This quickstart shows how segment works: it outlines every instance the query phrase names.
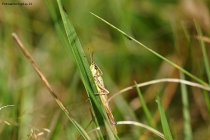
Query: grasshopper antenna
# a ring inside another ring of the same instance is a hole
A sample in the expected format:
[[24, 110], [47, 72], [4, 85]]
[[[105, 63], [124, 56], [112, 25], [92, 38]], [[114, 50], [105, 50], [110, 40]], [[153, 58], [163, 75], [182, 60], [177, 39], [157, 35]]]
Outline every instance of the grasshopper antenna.
[[90, 54], [91, 64], [93, 63], [93, 57], [94, 51]]
[[88, 49], [90, 56], [91, 64], [93, 63], [93, 57], [94, 51], [90, 54], [90, 49], [88, 47]]

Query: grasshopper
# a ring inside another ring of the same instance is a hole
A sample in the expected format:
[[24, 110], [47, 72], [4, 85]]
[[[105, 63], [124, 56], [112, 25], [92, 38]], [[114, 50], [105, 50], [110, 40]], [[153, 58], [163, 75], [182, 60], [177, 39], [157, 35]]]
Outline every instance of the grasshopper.
[[109, 120], [115, 132], [117, 133], [117, 130], [115, 125], [117, 124], [115, 120], [110, 107], [109, 106], [107, 94], [110, 92], [105, 88], [104, 83], [102, 77], [103, 73], [102, 72], [95, 62], [93, 62], [93, 54], [92, 52], [91, 62], [90, 69], [92, 73], [98, 92], [97, 94], [100, 96], [102, 103], [104, 107]]

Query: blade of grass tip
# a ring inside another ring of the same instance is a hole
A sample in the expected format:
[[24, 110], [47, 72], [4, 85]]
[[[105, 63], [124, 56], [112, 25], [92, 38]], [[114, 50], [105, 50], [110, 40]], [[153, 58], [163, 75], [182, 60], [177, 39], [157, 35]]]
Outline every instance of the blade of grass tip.
[[154, 126], [152, 122], [152, 119], [151, 114], [147, 106], [148, 105], [146, 105], [141, 92], [138, 86], [137, 85], [136, 81], [134, 81], [138, 95], [139, 95], [140, 101], [143, 108], [145, 114], [148, 122], [151, 127], [155, 127]]
[[[186, 85], [182, 84], [181, 83], [181, 88], [182, 102], [183, 106], [182, 108], [183, 112], [184, 124], [184, 130], [185, 140], [191, 140], [192, 138], [192, 133], [190, 121], [189, 105], [188, 100], [188, 95]], [[180, 75], [181, 79], [185, 79], [184, 75], [181, 71]]]
[[[194, 21], [195, 25], [199, 38], [202, 50], [204, 62], [204, 64], [206, 71], [208, 79], [208, 83], [210, 83], [210, 68], [208, 56], [206, 50], [205, 44], [202, 38], [203, 38], [203, 35], [201, 29], [199, 25], [196, 21], [195, 19]], [[208, 109], [209, 112], [210, 110], [210, 97], [208, 93], [204, 91], [204, 94], [206, 105]]]
[[158, 57], [172, 65], [187, 75], [193, 79], [197, 81], [203, 85], [206, 86], [210, 86], [207, 83], [195, 76], [190, 73], [178, 65], [162, 56], [146, 46], [138, 41], [132, 37], [128, 35], [124, 32], [119, 29], [108, 22], [100, 17], [91, 12], [89, 12], [93, 15], [107, 24], [116, 30], [121, 33], [130, 40], [132, 40], [149, 51], [151, 52]]
[[164, 109], [163, 109], [159, 95], [158, 96], [157, 94], [156, 99], [158, 106], [159, 111], [161, 119], [161, 122], [165, 138], [167, 139], [165, 140], [173, 140], [172, 137], [168, 124], [164, 111]]
[[[66, 11], [59, 0], [57, 0], [57, 2], [60, 12], [63, 22], [64, 26], [67, 36], [69, 42], [69, 46], [71, 49], [72, 53], [74, 57], [78, 68], [79, 74], [87, 92], [89, 97], [90, 97], [91, 104], [93, 108], [95, 115], [100, 126], [105, 126], [107, 132], [109, 136], [113, 136], [117, 137], [117, 135], [113, 132], [114, 133], [110, 133], [110, 131], [107, 131], [106, 122], [110, 122], [109, 121], [104, 108], [102, 105], [102, 103], [100, 97], [95, 95], [94, 93], [98, 93], [94, 80], [89, 67], [89, 64], [86, 57], [85, 56], [83, 49], [78, 38], [73, 26], [68, 18], [68, 16], [66, 13]], [[111, 124], [110, 123], [109, 128], [111, 128]]]
[[27, 51], [22, 43], [19, 39], [17, 35], [14, 33], [12, 33], [12, 35], [14, 39], [15, 40], [22, 51], [33, 67], [41, 79], [44, 84], [47, 88], [51, 95], [57, 103], [61, 109], [66, 115], [69, 119], [74, 125], [86, 140], [90, 140], [90, 138], [83, 128], [74, 120], [70, 113], [60, 100], [51, 87], [49, 83], [45, 77], [39, 69], [33, 60], [31, 56], [28, 51]]

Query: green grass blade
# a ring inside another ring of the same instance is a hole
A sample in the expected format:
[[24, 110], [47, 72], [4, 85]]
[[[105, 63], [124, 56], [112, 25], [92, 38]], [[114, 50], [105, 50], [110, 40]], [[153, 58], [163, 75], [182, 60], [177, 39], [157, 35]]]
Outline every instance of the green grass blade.
[[146, 116], [148, 122], [150, 126], [154, 127], [154, 125], [152, 123], [152, 117], [150, 112], [148, 108], [147, 107], [147, 106], [144, 101], [142, 94], [139, 88], [140, 87], [138, 87], [136, 82], [134, 82], [136, 87], [137, 92], [139, 96], [142, 107]]
[[[54, 9], [53, 4], [47, 0], [45, 0], [47, 6], [49, 11], [50, 11], [50, 14], [54, 22], [57, 33], [58, 31], [59, 36], [61, 39], [65, 47], [66, 45], [67, 47], [68, 43], [62, 31], [62, 29], [59, 23], [58, 22], [58, 17], [57, 17], [55, 12]], [[70, 119], [70, 116], [67, 115], [68, 117], [75, 126], [80, 132], [82, 136], [86, 139], [90, 139], [90, 138], [86, 132], [81, 126], [77, 124], [75, 120]], [[66, 47], [64, 48], [66, 48], [69, 55], [70, 55], [70, 50], [67, 50], [70, 48]]]
[[166, 140], [173, 140], [170, 130], [168, 124], [164, 111], [164, 110], [161, 103], [160, 97], [157, 95], [156, 98], [156, 102], [157, 100], [158, 108], [160, 113], [162, 128], [163, 128], [164, 136], [165, 136]]
[[210, 86], [207, 83], [195, 76], [190, 73], [181, 67], [169, 60], [164, 57], [151, 49], [146, 46], [138, 41], [132, 37], [128, 35], [124, 32], [119, 29], [108, 22], [100, 17], [92, 13], [90, 13], [107, 24], [116, 30], [124, 35], [124, 36], [130, 40], [132, 40], [149, 51], [152, 52], [152, 53], [160, 58], [165, 61], [172, 65], [187, 75], [193, 79], [197, 81], [205, 86]]
[[[201, 29], [199, 25], [195, 20], [194, 23], [195, 21], [195, 25], [199, 38], [202, 50], [204, 62], [204, 64], [206, 71], [208, 79], [208, 83], [210, 83], [210, 68], [209, 61], [206, 49], [205, 44], [202, 38], [203, 37]], [[208, 93], [204, 91], [204, 94], [206, 105], [209, 111], [210, 111], [210, 97]]]
[[[74, 28], [70, 22], [68, 18], [68, 16], [64, 10], [60, 0], [57, 0], [58, 6], [60, 11], [64, 26], [67, 36], [69, 44], [71, 44], [69, 46], [75, 59], [76, 64], [78, 69], [79, 74], [87, 92], [89, 97], [90, 97], [91, 104], [93, 108], [97, 120], [100, 126], [105, 126], [106, 130], [107, 133], [110, 139], [114, 137], [117, 137], [117, 135], [112, 132], [114, 131], [111, 132], [107, 129], [111, 129], [111, 127], [110, 123], [107, 123], [110, 125], [106, 125], [107, 122], [109, 122], [107, 115], [106, 116], [105, 110], [103, 107], [100, 99], [99, 96], [95, 96], [95, 93], [98, 93], [96, 86], [89, 67], [89, 64], [86, 57], [82, 47], [75, 31]], [[103, 139], [102, 136], [101, 139]]]
[[207, 54], [205, 44], [202, 38], [203, 37], [201, 29], [199, 25], [196, 21], [194, 21], [195, 23], [196, 29], [199, 36], [199, 38], [202, 50], [204, 61], [205, 66], [207, 74], [208, 80], [209, 84], [210, 82], [210, 67]]
[[[183, 107], [182, 111], [183, 109], [184, 124], [184, 130], [185, 140], [191, 140], [192, 138], [192, 133], [190, 121], [189, 105], [188, 101], [188, 97], [187, 88], [185, 84], [181, 84], [181, 89], [182, 101]], [[184, 75], [185, 74], [181, 73], [180, 74], [181, 79], [185, 79]]]

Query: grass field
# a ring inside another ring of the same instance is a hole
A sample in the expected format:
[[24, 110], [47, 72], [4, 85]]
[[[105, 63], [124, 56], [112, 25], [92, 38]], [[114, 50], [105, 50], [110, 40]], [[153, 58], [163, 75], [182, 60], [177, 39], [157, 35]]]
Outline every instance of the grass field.
[[[210, 21], [209, 16], [210, 2], [204, 0], [184, 1], [169, 0], [131, 1], [127, 0], [119, 1], [115, 0], [111, 1], [87, 0], [82, 1], [72, 0], [68, 1], [56, 0], [42, 0], [18, 1], [1, 0], [0, 13], [0, 140], [58, 140], [97, 139], [102, 140], [106, 139], [135, 140], [157, 140], [161, 139], [172, 140], [208, 140], [210, 136], [210, 68], [209, 64], [210, 58]], [[113, 129], [102, 103], [99, 92], [105, 91], [97, 86], [96, 78], [91, 75], [90, 65], [92, 52], [94, 52], [93, 59], [103, 73], [102, 77], [105, 87], [109, 92], [108, 97], [111, 110], [116, 122], [117, 134]], [[33, 59], [34, 63], [29, 62], [30, 57], [25, 57], [11, 33], [15, 33]], [[36, 72], [33, 66], [38, 67], [42, 74]], [[46, 77], [49, 84], [42, 77]]]

